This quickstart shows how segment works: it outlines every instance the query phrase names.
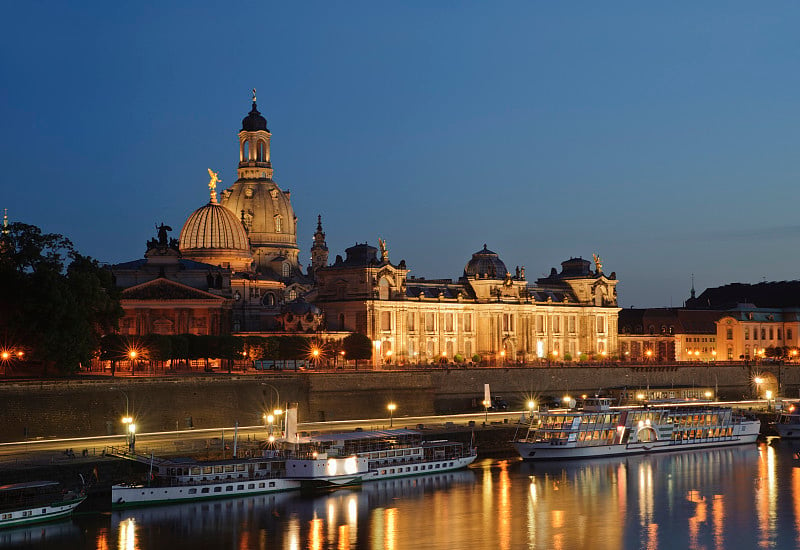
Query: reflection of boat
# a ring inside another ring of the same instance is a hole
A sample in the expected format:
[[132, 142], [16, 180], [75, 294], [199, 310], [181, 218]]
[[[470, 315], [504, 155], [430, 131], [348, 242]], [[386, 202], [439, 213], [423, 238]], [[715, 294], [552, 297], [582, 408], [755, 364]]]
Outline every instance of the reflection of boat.
[[609, 398], [588, 399], [582, 410], [553, 410], [532, 415], [526, 436], [513, 442], [516, 448], [524, 460], [546, 460], [584, 458], [685, 450], [752, 443], [756, 441], [760, 430], [760, 421], [746, 417], [727, 407], [693, 404], [689, 405], [671, 404], [637, 407], [611, 407]]
[[85, 495], [69, 491], [63, 491], [60, 484], [54, 481], [34, 481], [0, 486], [0, 528], [16, 526], [53, 520], [68, 516], [82, 502], [86, 499]]
[[[37, 545], [46, 542], [52, 543], [59, 540], [66, 540], [80, 534], [80, 528], [70, 519], [59, 521], [54, 521], [50, 523], [8, 528], [0, 531], [0, 547], [6, 547], [12, 545], [24, 545], [28, 546]], [[65, 543], [64, 547], [68, 547]]]
[[[301, 451], [300, 456], [323, 457], [328, 461], [325, 471], [328, 475], [336, 474], [350, 462], [349, 472], [354, 475], [354, 481], [364, 482], [455, 470], [468, 467], [475, 459], [478, 453], [473, 446], [449, 440], [424, 440], [421, 432], [402, 428], [389, 430], [359, 431], [316, 435], [298, 438]], [[299, 477], [298, 472], [302, 472], [301, 465], [293, 469], [289, 468], [291, 461], [287, 460], [287, 470], [290, 476]], [[321, 477], [317, 475], [317, 487]]]
[[780, 413], [776, 422], [774, 425], [776, 431], [782, 439], [800, 439], [800, 407], [796, 404], [792, 403], [785, 410]]

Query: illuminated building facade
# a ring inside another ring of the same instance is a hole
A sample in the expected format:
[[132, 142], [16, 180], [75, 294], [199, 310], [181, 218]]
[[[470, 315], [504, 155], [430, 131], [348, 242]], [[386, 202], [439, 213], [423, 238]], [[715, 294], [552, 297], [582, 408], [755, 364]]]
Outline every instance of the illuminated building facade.
[[589, 261], [577, 257], [563, 262], [561, 271], [552, 270], [550, 276], [531, 283], [526, 280], [524, 269], [517, 268], [512, 276], [497, 254], [485, 247], [473, 254], [459, 280], [411, 278], [405, 262], [391, 263], [384, 241], [380, 241], [381, 251], [367, 244], [358, 244], [346, 250], [346, 259], [338, 256], [332, 265], [318, 269], [315, 302], [324, 310], [329, 330], [362, 332], [375, 343], [377, 362], [433, 362], [445, 359], [449, 361], [459, 356], [468, 361], [477, 354], [483, 362], [494, 364], [528, 362], [539, 359], [577, 360], [584, 354], [598, 357], [614, 355], [617, 350], [617, 324], [616, 275], [604, 275], [598, 258], [593, 271]]

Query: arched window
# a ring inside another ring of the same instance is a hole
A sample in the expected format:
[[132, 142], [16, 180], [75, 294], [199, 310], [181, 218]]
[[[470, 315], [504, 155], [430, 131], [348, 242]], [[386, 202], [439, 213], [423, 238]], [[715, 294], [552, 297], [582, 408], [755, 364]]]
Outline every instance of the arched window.
[[295, 300], [297, 297], [297, 292], [295, 289], [291, 289], [288, 295], [289, 301]]
[[284, 262], [282, 265], [282, 276], [285, 277], [289, 277], [290, 275], [290, 266], [288, 262]]
[[266, 153], [266, 145], [264, 141], [260, 139], [257, 143], [257, 159], [260, 163], [265, 161]]
[[275, 219], [275, 231], [279, 233], [282, 232], [282, 216], [276, 214]]
[[379, 282], [379, 299], [384, 300], [389, 300], [390, 296], [390, 291], [389, 282], [386, 278], [382, 278]]
[[246, 140], [242, 142], [241, 157], [241, 161], [245, 161], [249, 160], [249, 142]]
[[270, 293], [267, 293], [262, 300], [262, 303], [266, 306], [275, 306], [275, 298], [274, 294]]

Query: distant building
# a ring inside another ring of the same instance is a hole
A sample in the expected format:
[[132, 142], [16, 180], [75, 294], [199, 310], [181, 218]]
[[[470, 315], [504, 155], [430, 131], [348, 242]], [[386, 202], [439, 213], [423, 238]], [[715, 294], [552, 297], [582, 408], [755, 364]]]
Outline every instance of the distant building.
[[627, 308], [619, 312], [619, 336], [621, 359], [632, 361], [717, 361], [717, 331], [716, 322], [725, 312], [698, 310], [689, 310], [682, 308], [657, 308], [639, 309]]

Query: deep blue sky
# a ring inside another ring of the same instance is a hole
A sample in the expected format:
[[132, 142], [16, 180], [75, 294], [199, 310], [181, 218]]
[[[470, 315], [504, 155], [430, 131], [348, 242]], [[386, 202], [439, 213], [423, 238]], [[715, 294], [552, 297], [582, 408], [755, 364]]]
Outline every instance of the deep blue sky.
[[687, 296], [694, 272], [697, 290], [726, 283], [798, 278], [800, 171], [800, 6], [792, 2], [676, 2], [333, 2], [199, 2], [125, 6], [120, 2], [14, 2], [4, 8], [0, 47], [0, 160], [2, 167], [1, 207], [8, 207], [10, 218], [70, 236], [81, 252], [111, 263], [141, 258], [157, 223], [165, 222], [178, 231], [189, 214], [208, 200], [206, 167], [219, 171], [225, 189], [235, 180], [240, 122], [250, 107], [250, 87], [258, 88], [259, 108], [269, 121], [276, 182], [292, 191], [303, 261], [307, 264], [317, 213], [322, 214], [332, 259], [350, 244], [386, 238], [392, 261], [406, 260], [414, 276], [458, 277], [471, 254], [487, 243], [509, 266], [524, 265], [531, 280], [572, 256], [602, 255], [606, 272], [617, 271], [622, 306], [679, 306]]

